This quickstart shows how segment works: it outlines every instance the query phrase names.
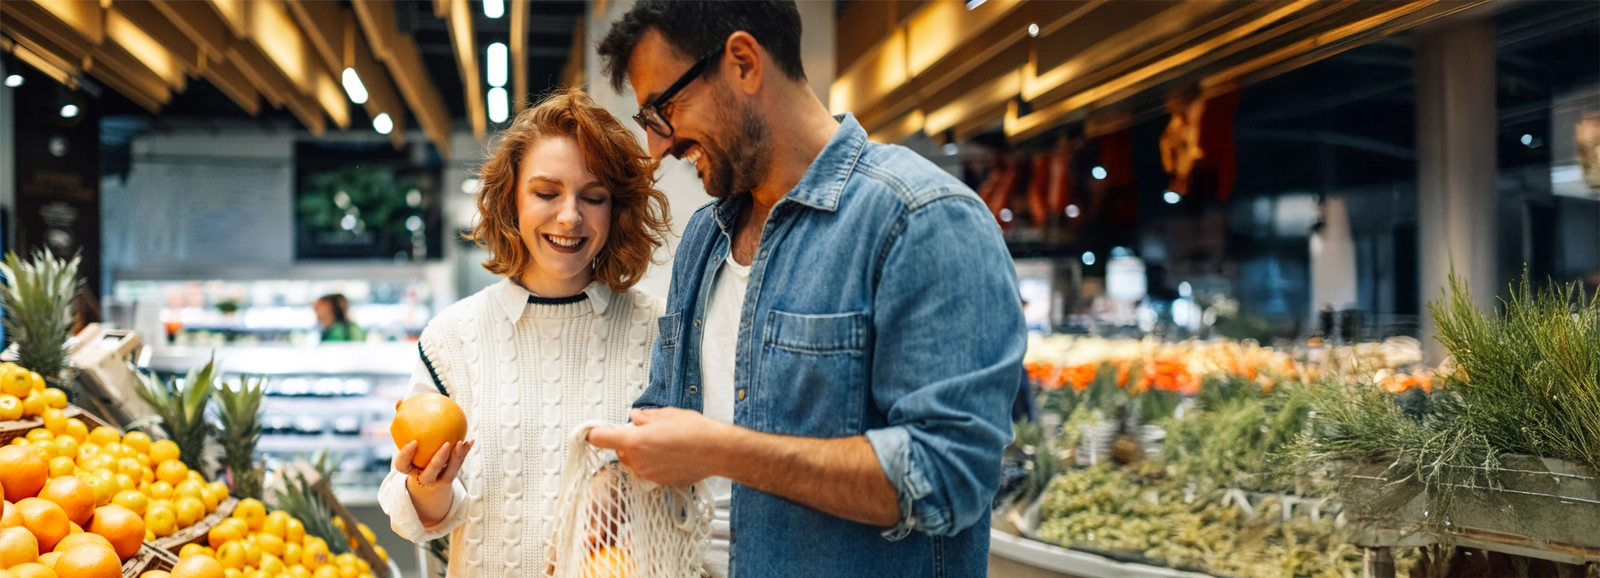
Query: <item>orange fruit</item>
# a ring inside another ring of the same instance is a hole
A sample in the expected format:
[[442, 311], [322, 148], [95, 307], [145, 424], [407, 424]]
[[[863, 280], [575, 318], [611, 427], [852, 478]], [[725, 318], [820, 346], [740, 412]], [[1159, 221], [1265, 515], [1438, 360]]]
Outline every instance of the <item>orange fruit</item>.
[[0, 447], [0, 486], [4, 489], [5, 499], [14, 502], [36, 495], [48, 479], [49, 475], [48, 465], [42, 457], [25, 447], [15, 446]]
[[103, 447], [114, 442], [118, 442], [123, 437], [117, 430], [108, 426], [98, 426], [89, 432], [89, 441]]
[[144, 515], [145, 528], [156, 537], [164, 537], [172, 535], [177, 530], [176, 514], [170, 507], [152, 506]]
[[69, 522], [69, 536], [76, 534], [84, 533], [82, 527], [78, 524], [74, 522]]
[[208, 532], [207, 536], [209, 545], [213, 548], [220, 548], [223, 544], [243, 539], [243, 534], [236, 527], [230, 524], [219, 523], [211, 528]]
[[93, 514], [96, 503], [96, 496], [90, 485], [75, 477], [64, 476], [50, 480], [40, 492], [38, 497], [55, 503], [62, 508], [69, 521], [81, 525], [87, 523]]
[[43, 413], [43, 427], [53, 435], [63, 435], [66, 431], [67, 418], [62, 410], [54, 408], [48, 408]]
[[104, 536], [111, 542], [120, 559], [127, 559], [137, 553], [145, 535], [145, 523], [139, 515], [123, 507], [116, 505], [109, 505], [97, 508], [86, 531]]
[[134, 451], [140, 453], [147, 453], [150, 451], [153, 441], [149, 435], [140, 431], [132, 431], [123, 436], [122, 443]]
[[3, 507], [3, 514], [0, 514], [0, 528], [20, 527], [24, 524], [20, 511], [12, 502], [5, 501]]
[[189, 543], [181, 547], [178, 556], [180, 559], [195, 555], [208, 555], [209, 548], [196, 543]]
[[457, 443], [464, 439], [467, 429], [466, 417], [462, 409], [448, 397], [433, 393], [423, 393], [396, 403], [396, 415], [391, 425], [391, 434], [398, 449], [413, 441], [418, 444], [412, 462], [417, 467], [425, 467], [444, 443]]
[[104, 545], [91, 543], [80, 545], [60, 553], [52, 568], [58, 575], [76, 578], [121, 578], [121, 562], [116, 551]]
[[175, 486], [187, 479], [187, 474], [188, 470], [187, 466], [178, 460], [171, 460], [160, 463], [157, 467], [155, 473], [157, 479], [161, 481], [165, 481]]
[[55, 562], [61, 554], [56, 552], [50, 552], [52, 553], [40, 554], [38, 562], [41, 564], [53, 568]]
[[0, 394], [0, 421], [20, 420], [23, 416], [23, 411], [22, 402], [20, 398], [14, 395], [8, 394]]
[[30, 532], [23, 528], [14, 527], [10, 528], [0, 529], [0, 567], [8, 568], [20, 564], [34, 561], [39, 555], [39, 545], [37, 539]]
[[148, 485], [147, 492], [152, 499], [171, 499], [175, 497], [173, 485], [163, 481], [156, 481]]
[[138, 578], [170, 578], [170, 573], [162, 570], [152, 570], [141, 574]]
[[107, 481], [97, 476], [91, 475], [87, 475], [81, 469], [78, 473], [78, 477], [87, 484], [94, 493], [96, 506], [103, 506], [109, 504], [117, 491], [118, 490], [114, 482]]
[[15, 503], [23, 519], [23, 526], [37, 537], [41, 551], [53, 551], [56, 544], [70, 533], [70, 521], [62, 507], [48, 500], [39, 498], [26, 498]]
[[201, 555], [196, 555], [181, 559], [170, 572], [172, 578], [225, 578], [224, 567], [215, 559], [209, 556]]
[[106, 547], [114, 549], [112, 545], [105, 537], [92, 533], [81, 533], [70, 535], [60, 541], [52, 551], [63, 552], [79, 545], [87, 543], [94, 544], [100, 544]]
[[254, 498], [246, 498], [238, 502], [230, 517], [245, 520], [250, 530], [257, 531], [262, 528], [266, 515], [265, 507], [262, 502]]
[[52, 569], [42, 564], [35, 562], [31, 562], [12, 567], [10, 570], [19, 578], [58, 578], [58, 576]]
[[173, 508], [179, 528], [188, 528], [206, 515], [204, 504], [198, 498], [186, 496], [173, 500]]
[[68, 400], [64, 391], [59, 389], [46, 387], [42, 391], [38, 392], [41, 395], [46, 406], [51, 409], [62, 409], [66, 408], [68, 404]]
[[7, 394], [22, 397], [27, 395], [31, 390], [31, 381], [28, 370], [18, 370], [7, 372], [0, 376], [0, 390]]
[[113, 497], [112, 504], [125, 508], [134, 513], [142, 516], [148, 506], [149, 500], [146, 495], [135, 490], [130, 489], [120, 491]]
[[25, 416], [39, 416], [47, 407], [45, 401], [39, 392], [33, 391], [22, 397], [22, 402], [23, 412]]
[[76, 417], [67, 419], [67, 434], [75, 439], [81, 444], [88, 440], [89, 430], [86, 423]]
[[153, 464], [160, 464], [167, 461], [178, 460], [180, 456], [180, 450], [176, 443], [170, 440], [164, 440], [153, 441], [149, 451], [150, 459]]

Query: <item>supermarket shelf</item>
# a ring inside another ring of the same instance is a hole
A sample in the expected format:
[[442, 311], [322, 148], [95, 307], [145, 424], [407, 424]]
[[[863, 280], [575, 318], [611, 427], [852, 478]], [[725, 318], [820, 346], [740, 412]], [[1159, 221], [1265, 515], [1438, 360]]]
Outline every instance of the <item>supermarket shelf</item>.
[[991, 555], [1031, 567], [1060, 573], [1066, 576], [1086, 578], [1207, 578], [1208, 575], [1146, 565], [1120, 562], [1093, 554], [1072, 550], [1007, 533], [997, 529], [991, 529]]
[[157, 347], [149, 368], [162, 372], [185, 373], [191, 368], [203, 366], [214, 354], [225, 372], [229, 374], [276, 375], [313, 374], [410, 376], [417, 363], [418, 356], [415, 342], [386, 342], [380, 343], [323, 344], [315, 347], [271, 346], [177, 347]]

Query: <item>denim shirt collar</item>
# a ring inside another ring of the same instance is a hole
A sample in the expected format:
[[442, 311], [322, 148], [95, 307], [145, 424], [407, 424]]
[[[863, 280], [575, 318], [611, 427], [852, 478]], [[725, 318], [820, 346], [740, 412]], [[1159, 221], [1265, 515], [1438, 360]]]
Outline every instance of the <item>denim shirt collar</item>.
[[[841, 125], [806, 171], [796, 186], [787, 193], [784, 198], [816, 209], [831, 212], [836, 211], [842, 191], [855, 167], [868, 140], [868, 135], [851, 112], [833, 116]], [[734, 221], [748, 193], [735, 195], [716, 201], [714, 213], [718, 225], [725, 232], [731, 234]]]

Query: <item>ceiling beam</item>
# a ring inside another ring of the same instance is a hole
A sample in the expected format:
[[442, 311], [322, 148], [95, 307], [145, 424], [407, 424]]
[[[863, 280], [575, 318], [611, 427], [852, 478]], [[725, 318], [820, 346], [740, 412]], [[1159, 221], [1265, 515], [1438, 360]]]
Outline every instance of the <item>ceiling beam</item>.
[[150, 4], [198, 47], [209, 61], [213, 63], [221, 62], [225, 59], [227, 50], [234, 41], [234, 36], [216, 12], [203, 3], [191, 0], [151, 0]]
[[14, 20], [0, 18], [0, 47], [16, 56], [20, 60], [72, 89], [77, 89], [77, 75], [82, 74], [79, 66], [80, 60], [72, 57], [46, 40], [30, 37], [27, 30], [17, 29]]
[[344, 25], [345, 11], [335, 2], [324, 0], [286, 0], [287, 7], [307, 39], [328, 70], [339, 76], [348, 65], [345, 61], [344, 54], [347, 41], [345, 37], [346, 30]]
[[512, 86], [511, 97], [514, 115], [522, 112], [527, 105], [528, 93], [527, 70], [527, 42], [530, 7], [529, 0], [511, 0], [510, 21], [510, 64], [512, 75]]
[[186, 89], [186, 79], [193, 66], [168, 50], [165, 45], [117, 11], [107, 11], [105, 16], [106, 34], [107, 38], [131, 55], [136, 63], [146, 68], [165, 81], [170, 88], [180, 92]]
[[125, 1], [114, 3], [110, 12], [116, 13], [156, 40], [181, 63], [189, 73], [197, 73], [206, 65], [206, 57], [202, 48], [150, 2], [138, 1]]
[[[420, 55], [414, 42], [409, 35], [400, 34], [395, 24], [394, 4], [389, 0], [352, 0], [352, 5], [374, 58], [384, 64], [397, 89], [423, 130], [444, 158], [449, 158], [451, 151], [451, 131], [450, 116], [437, 89], [428, 77]], [[401, 125], [399, 119], [395, 119], [397, 130]]]
[[[58, 53], [80, 60], [89, 56], [100, 41], [100, 35], [95, 38], [86, 37], [80, 30], [62, 20], [39, 4], [25, 1], [0, 1], [0, 21], [7, 21], [10, 26], [30, 31], [29, 36], [41, 41], [48, 41], [56, 48]], [[93, 6], [98, 11], [98, 5]]]
[[224, 60], [214, 63], [210, 63], [199, 73], [253, 117], [260, 112], [260, 94], [240, 70], [229, 60]]
[[354, 33], [355, 25], [353, 19], [346, 22], [352, 31], [345, 36], [350, 39], [350, 65], [361, 79], [368, 93], [368, 100], [363, 106], [369, 118], [375, 118], [380, 114], [388, 114], [393, 124], [389, 137], [397, 150], [405, 144], [404, 132], [408, 116], [405, 105], [385, 67], [377, 61], [362, 35]]
[[463, 85], [466, 113], [475, 138], [481, 142], [486, 138], [486, 118], [484, 96], [481, 84], [481, 73], [469, 4], [467, 0], [436, 0], [436, 12], [440, 4], [448, 3], [447, 17], [451, 42], [455, 52], [459, 71]]

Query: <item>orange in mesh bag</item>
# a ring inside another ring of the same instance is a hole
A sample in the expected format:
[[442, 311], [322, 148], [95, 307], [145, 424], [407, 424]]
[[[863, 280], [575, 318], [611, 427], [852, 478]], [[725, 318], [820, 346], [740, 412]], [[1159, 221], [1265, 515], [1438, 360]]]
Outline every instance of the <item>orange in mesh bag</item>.
[[693, 578], [703, 575], [704, 556], [710, 540], [713, 511], [709, 489], [704, 480], [688, 487], [658, 485], [634, 474], [628, 467], [608, 458], [607, 453], [586, 443], [590, 429], [609, 425], [595, 420], [576, 427], [568, 441], [568, 460], [562, 472], [561, 491], [555, 506], [549, 546], [550, 562], [544, 575], [550, 578]]

